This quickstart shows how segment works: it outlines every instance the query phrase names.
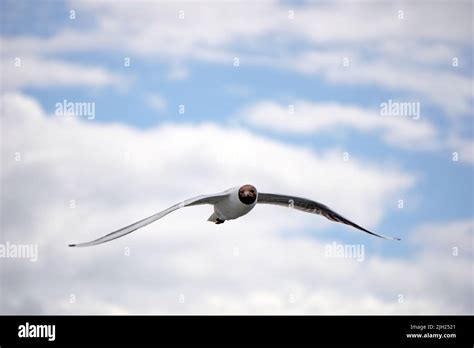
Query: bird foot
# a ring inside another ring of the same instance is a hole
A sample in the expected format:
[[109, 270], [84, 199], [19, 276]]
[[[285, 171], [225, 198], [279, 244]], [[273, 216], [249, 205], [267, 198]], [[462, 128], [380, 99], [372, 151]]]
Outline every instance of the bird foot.
[[215, 220], [215, 224], [221, 224], [225, 222], [226, 221], [218, 218]]

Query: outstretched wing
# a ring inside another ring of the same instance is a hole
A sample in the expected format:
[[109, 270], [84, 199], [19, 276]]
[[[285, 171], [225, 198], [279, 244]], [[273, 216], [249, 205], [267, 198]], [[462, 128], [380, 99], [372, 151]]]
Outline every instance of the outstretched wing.
[[321, 215], [330, 220], [348, 225], [370, 234], [381, 238], [395, 240], [401, 240], [398, 238], [388, 237], [374, 233], [360, 226], [345, 218], [328, 207], [320, 203], [303, 198], [285, 195], [262, 193], [258, 193], [258, 198], [257, 203], [262, 204], [271, 204], [294, 208], [302, 211]]
[[70, 244], [69, 247], [82, 247], [95, 245], [110, 241], [118, 238], [130, 233], [155, 221], [178, 209], [188, 206], [200, 205], [205, 204], [214, 204], [223, 198], [228, 195], [228, 190], [224, 192], [212, 195], [203, 195], [195, 197], [174, 205], [164, 210], [130, 225], [122, 228], [116, 231], [110, 233], [102, 237], [92, 241], [83, 243], [75, 244]]

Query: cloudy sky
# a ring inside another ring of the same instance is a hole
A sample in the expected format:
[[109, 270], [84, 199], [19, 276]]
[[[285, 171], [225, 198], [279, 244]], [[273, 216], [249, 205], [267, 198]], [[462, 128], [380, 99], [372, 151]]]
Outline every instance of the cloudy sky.
[[[229, 2], [201, 2], [15, 1], [1, 0], [1, 246], [37, 245], [38, 259], [0, 257], [0, 312], [11, 314], [255, 314], [473, 314], [474, 163], [472, 1], [455, 1]], [[94, 239], [186, 199], [204, 193], [214, 193], [249, 182], [261, 191], [296, 195], [322, 202], [352, 220], [379, 233], [401, 237], [401, 242], [382, 240], [320, 217], [281, 207], [258, 206], [246, 217], [217, 226], [206, 221], [213, 209], [209, 206], [188, 207], [121, 239], [95, 247], [71, 249], [66, 244]], [[335, 245], [364, 247], [363, 259], [327, 254]], [[404, 113], [384, 112], [384, 105], [411, 105]], [[60, 110], [65, 103], [84, 103], [87, 109]]]

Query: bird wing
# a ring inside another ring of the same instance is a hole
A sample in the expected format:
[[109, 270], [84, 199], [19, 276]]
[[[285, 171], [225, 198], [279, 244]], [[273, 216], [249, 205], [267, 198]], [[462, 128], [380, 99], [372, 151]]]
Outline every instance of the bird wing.
[[320, 203], [308, 199], [292, 196], [264, 193], [258, 193], [258, 198], [257, 203], [262, 204], [270, 204], [294, 208], [302, 211], [321, 215], [333, 221], [346, 224], [370, 234], [381, 238], [395, 240], [401, 240], [398, 238], [388, 237], [374, 233], [360, 226], [345, 218], [328, 207]]
[[153, 222], [161, 218], [174, 211], [184, 207], [205, 204], [214, 204], [216, 203], [228, 195], [230, 190], [221, 193], [210, 195], [202, 195], [183, 201], [153, 215], [132, 224], [110, 233], [102, 237], [92, 241], [83, 243], [68, 245], [71, 247], [82, 247], [95, 245], [110, 241], [128, 234]]

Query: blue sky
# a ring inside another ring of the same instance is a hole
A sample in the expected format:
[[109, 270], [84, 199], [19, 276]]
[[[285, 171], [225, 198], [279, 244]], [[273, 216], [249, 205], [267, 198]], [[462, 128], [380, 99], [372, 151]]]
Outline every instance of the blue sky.
[[[372, 206], [364, 207], [366, 221], [372, 230], [407, 240], [425, 225], [434, 226], [471, 221], [474, 206], [472, 92], [472, 2], [455, 1], [450, 5], [439, 3], [428, 11], [429, 2], [394, 3], [348, 2], [325, 3], [321, 2], [299, 3], [262, 2], [255, 6], [245, 2], [223, 5], [208, 2], [171, 4], [166, 2], [117, 5], [105, 2], [70, 2], [42, 1], [39, 7], [29, 1], [6, 1], [2, 0], [2, 66], [5, 72], [2, 94], [16, 93], [35, 102], [47, 118], [56, 121], [55, 104], [64, 100], [95, 103], [96, 115], [93, 121], [77, 116], [76, 120], [85, 127], [125, 127], [131, 132], [151, 132], [171, 126], [197, 127], [208, 124], [250, 134], [256, 138], [319, 155], [329, 153], [336, 157], [346, 151], [357, 166], [375, 168], [379, 178], [406, 175], [413, 179], [411, 184], [401, 184], [400, 189], [385, 187], [387, 194], [373, 199], [382, 204], [372, 218]], [[345, 243], [363, 243], [374, 256], [403, 259], [416, 258], [421, 249], [416, 243], [385, 243], [350, 230], [345, 226], [330, 224], [316, 231], [305, 223], [300, 228], [274, 232], [286, 238], [312, 238], [323, 243], [336, 239]], [[361, 185], [361, 176], [334, 183], [339, 189], [321, 200], [309, 190], [307, 196], [335, 208], [368, 203], [360, 192], [378, 190], [380, 183], [361, 187], [357, 194], [344, 195], [349, 187]], [[401, 125], [398, 131], [380, 119], [380, 104], [390, 99], [397, 102], [416, 102], [421, 104], [421, 119], [415, 121], [409, 116], [391, 116]], [[272, 110], [285, 110], [290, 104], [295, 106], [294, 120], [303, 124], [295, 130], [277, 128], [274, 117], [286, 117], [283, 112], [273, 115]], [[281, 187], [280, 193], [292, 187], [324, 186], [318, 173], [314, 182], [303, 182], [309, 177], [295, 174], [291, 177], [298, 184]], [[329, 104], [349, 112], [345, 121], [317, 111]], [[21, 78], [11, 64], [16, 56], [23, 58], [24, 69]], [[373, 117], [355, 119], [357, 110]], [[460, 66], [452, 67], [452, 57], [459, 57]], [[68, 19], [70, 9], [76, 10], [76, 20]], [[43, 72], [28, 70], [30, 61]], [[124, 57], [130, 57], [132, 66], [124, 67]], [[295, 11], [295, 18], [288, 23], [288, 11]], [[185, 10], [185, 20], [178, 20], [179, 10]], [[343, 67], [343, 57], [349, 57], [350, 67]], [[398, 199], [404, 199], [404, 209], [397, 209]], [[439, 30], [429, 21], [434, 18], [439, 20]], [[161, 101], [158, 106], [149, 102], [153, 96]], [[179, 104], [185, 105], [185, 114], [178, 113]], [[452, 161], [453, 152], [459, 153], [459, 161]], [[238, 67], [232, 65], [236, 56], [241, 60]], [[472, 228], [469, 224], [468, 232], [472, 248]], [[276, 108], [260, 114], [270, 104]], [[351, 210], [340, 211], [351, 219]], [[309, 112], [302, 117], [303, 103]], [[321, 222], [321, 217], [314, 217], [314, 225]], [[32, 148], [42, 147], [40, 140]], [[227, 17], [225, 5], [232, 14]], [[4, 125], [3, 132], [12, 135]]]

